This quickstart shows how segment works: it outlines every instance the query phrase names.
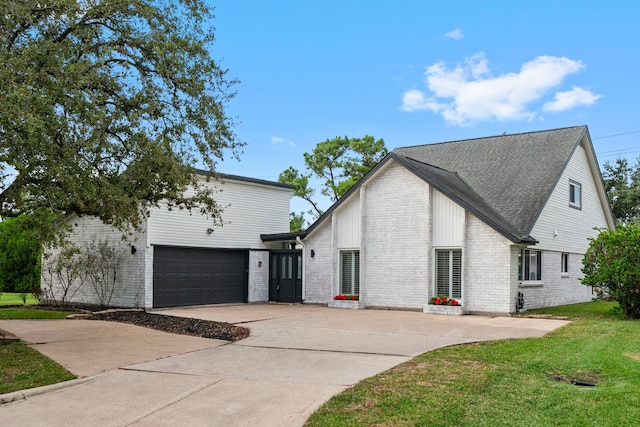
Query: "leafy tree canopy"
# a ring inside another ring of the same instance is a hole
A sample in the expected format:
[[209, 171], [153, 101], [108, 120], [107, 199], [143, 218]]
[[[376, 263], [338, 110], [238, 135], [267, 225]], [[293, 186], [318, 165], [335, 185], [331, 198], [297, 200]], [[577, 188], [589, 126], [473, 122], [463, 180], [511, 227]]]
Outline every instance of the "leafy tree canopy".
[[631, 166], [627, 159], [619, 158], [613, 163], [606, 161], [603, 168], [603, 179], [608, 196], [610, 205], [614, 216], [618, 222], [625, 223], [636, 222], [640, 217], [640, 161], [637, 160], [635, 165]]
[[602, 289], [606, 294], [619, 303], [626, 317], [631, 318], [640, 318], [640, 225], [635, 224], [620, 225], [614, 230], [602, 230], [596, 239], [591, 239], [590, 246], [583, 259], [583, 266], [582, 271], [585, 275], [581, 282], [585, 285]]
[[[227, 72], [210, 55], [214, 40], [211, 9], [201, 0], [0, 0], [0, 201], [3, 216], [29, 213], [42, 241], [50, 240], [55, 232], [50, 217], [73, 213], [93, 215], [124, 230], [138, 226], [150, 206], [155, 206], [163, 199], [178, 207], [198, 210], [216, 220], [221, 212], [212, 197], [193, 173], [195, 166], [205, 167], [212, 171], [227, 151], [236, 157], [241, 146], [232, 130], [234, 119], [225, 113], [225, 104], [233, 95], [234, 80], [227, 80]], [[197, 190], [184, 197], [184, 190], [192, 184]]]
[[[378, 163], [385, 157], [388, 152], [383, 139], [376, 140], [373, 136], [366, 135], [362, 138], [337, 137], [318, 143], [311, 153], [304, 153], [305, 166], [308, 172], [302, 173], [291, 166], [279, 175], [279, 182], [295, 185], [296, 189], [293, 193], [294, 196], [300, 197], [310, 203], [313, 210], [309, 212], [317, 219], [323, 213], [316, 198], [315, 189], [309, 186], [310, 179], [320, 179], [322, 183], [320, 193], [334, 202], [344, 195], [355, 183], [363, 177]], [[293, 218], [299, 219], [300, 214], [294, 214]]]
[[291, 211], [290, 216], [290, 232], [299, 232], [304, 230], [306, 221], [304, 216], [304, 212], [296, 213]]

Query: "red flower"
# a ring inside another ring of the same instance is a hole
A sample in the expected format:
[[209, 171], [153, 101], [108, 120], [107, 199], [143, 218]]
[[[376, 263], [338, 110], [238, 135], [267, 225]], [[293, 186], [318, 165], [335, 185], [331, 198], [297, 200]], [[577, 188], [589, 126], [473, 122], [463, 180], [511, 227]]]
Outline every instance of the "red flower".
[[351, 300], [355, 301], [359, 300], [359, 295], [350, 295], [338, 294], [333, 297], [334, 300]]

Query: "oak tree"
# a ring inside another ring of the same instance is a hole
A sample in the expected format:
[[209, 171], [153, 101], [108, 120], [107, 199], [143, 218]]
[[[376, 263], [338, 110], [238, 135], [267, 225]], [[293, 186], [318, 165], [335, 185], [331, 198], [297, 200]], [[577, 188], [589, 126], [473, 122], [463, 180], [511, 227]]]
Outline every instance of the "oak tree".
[[194, 173], [196, 166], [213, 172], [218, 161], [229, 155], [237, 157], [241, 146], [233, 131], [235, 119], [226, 113], [225, 105], [234, 95], [235, 80], [227, 78], [227, 71], [211, 56], [214, 40], [213, 11], [201, 0], [0, 0], [0, 214], [6, 217], [28, 212], [41, 241], [50, 241], [58, 229], [52, 224], [51, 218], [70, 214], [93, 215], [123, 230], [138, 226], [151, 207], [164, 200], [176, 208], [195, 209], [217, 221], [221, 212], [213, 197]]

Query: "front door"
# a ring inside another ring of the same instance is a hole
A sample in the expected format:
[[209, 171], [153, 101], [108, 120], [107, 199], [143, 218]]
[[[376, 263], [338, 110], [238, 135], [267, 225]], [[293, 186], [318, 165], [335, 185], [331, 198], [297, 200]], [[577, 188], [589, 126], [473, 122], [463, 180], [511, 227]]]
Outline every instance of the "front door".
[[277, 302], [287, 302], [291, 303], [298, 302], [302, 302], [302, 252], [298, 250], [290, 250], [286, 251], [270, 251], [270, 283], [269, 300]]

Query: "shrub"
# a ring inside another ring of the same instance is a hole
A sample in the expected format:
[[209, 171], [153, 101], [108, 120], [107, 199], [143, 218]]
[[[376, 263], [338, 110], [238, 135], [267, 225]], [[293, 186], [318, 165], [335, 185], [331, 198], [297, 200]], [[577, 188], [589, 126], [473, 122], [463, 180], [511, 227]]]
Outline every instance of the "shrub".
[[123, 258], [124, 253], [122, 249], [106, 240], [100, 241], [94, 240], [86, 246], [83, 256], [82, 266], [83, 272], [91, 284], [102, 307], [109, 306], [117, 283], [117, 272]]
[[600, 288], [612, 299], [618, 302], [626, 318], [640, 318], [640, 225], [630, 224], [632, 225], [622, 225], [614, 230], [601, 230], [597, 238], [590, 239], [590, 246], [583, 259], [583, 266], [582, 271], [585, 275], [581, 282], [585, 285]]
[[40, 270], [41, 246], [38, 242], [34, 230], [28, 226], [24, 216], [13, 218], [7, 218], [0, 222], [0, 288], [7, 292], [17, 292], [24, 295], [23, 301], [26, 300], [26, 295], [40, 283]]
[[85, 277], [82, 273], [82, 261], [79, 256], [80, 252], [77, 247], [70, 245], [65, 245], [60, 247], [58, 252], [53, 255], [49, 255], [44, 262], [42, 279], [44, 283], [40, 299], [48, 304], [65, 306], [72, 301], [74, 296], [83, 285]]

